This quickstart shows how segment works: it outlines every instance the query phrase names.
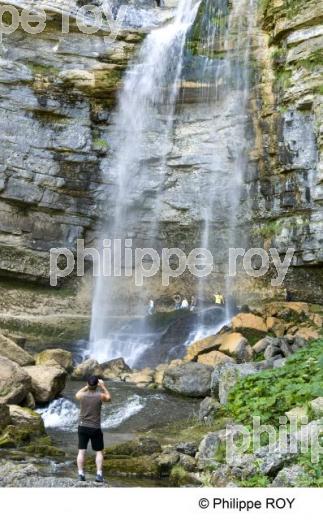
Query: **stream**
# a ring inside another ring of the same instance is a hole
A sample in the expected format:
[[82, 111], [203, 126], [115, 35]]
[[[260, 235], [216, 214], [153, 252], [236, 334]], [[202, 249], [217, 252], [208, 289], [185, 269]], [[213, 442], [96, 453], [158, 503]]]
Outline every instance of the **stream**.
[[[102, 427], [104, 434], [105, 447], [133, 439], [138, 435], [173, 422], [190, 419], [196, 415], [199, 405], [199, 400], [180, 397], [156, 390], [141, 388], [126, 383], [110, 382], [108, 386], [112, 396], [112, 403], [102, 406]], [[82, 382], [74, 381], [69, 381], [61, 397], [53, 401], [48, 405], [36, 410], [43, 418], [47, 432], [51, 437], [55, 445], [61, 448], [66, 452], [67, 460], [63, 463], [57, 463], [46, 461], [42, 469], [45, 475], [76, 477], [75, 459], [77, 451], [77, 439], [78, 405], [74, 397], [77, 390], [82, 386]], [[140, 479], [137, 477], [108, 478], [112, 486], [168, 486], [167, 480]], [[94, 456], [89, 445], [89, 456]]]

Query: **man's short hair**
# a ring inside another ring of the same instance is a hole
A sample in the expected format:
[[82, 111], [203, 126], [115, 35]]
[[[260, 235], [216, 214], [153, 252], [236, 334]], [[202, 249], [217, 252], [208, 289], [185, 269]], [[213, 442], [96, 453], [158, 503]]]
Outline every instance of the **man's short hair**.
[[98, 377], [94, 375], [88, 377], [87, 382], [89, 386], [94, 388], [98, 385], [98, 381], [99, 381]]

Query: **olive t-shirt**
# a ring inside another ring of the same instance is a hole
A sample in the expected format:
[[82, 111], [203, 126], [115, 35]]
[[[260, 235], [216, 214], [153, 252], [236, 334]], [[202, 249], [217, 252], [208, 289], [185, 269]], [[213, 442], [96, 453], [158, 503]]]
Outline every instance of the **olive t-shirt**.
[[93, 391], [87, 390], [82, 396], [80, 400], [80, 410], [79, 425], [82, 426], [98, 429], [101, 428], [101, 410], [102, 406], [101, 393], [98, 391]]

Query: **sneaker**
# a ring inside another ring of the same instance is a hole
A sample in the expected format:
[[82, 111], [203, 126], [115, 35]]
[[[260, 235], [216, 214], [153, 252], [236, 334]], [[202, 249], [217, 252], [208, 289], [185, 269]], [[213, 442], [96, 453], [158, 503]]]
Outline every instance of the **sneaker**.
[[97, 474], [96, 477], [95, 482], [99, 483], [103, 483], [104, 482], [103, 475]]
[[80, 474], [78, 476], [78, 480], [81, 482], [85, 482], [86, 480], [84, 475]]

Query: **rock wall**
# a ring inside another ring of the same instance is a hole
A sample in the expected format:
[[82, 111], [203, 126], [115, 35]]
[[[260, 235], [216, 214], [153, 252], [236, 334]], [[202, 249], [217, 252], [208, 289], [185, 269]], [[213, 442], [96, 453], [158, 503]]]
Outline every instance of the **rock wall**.
[[[137, 32], [124, 30], [115, 39], [107, 27], [93, 35], [82, 34], [75, 23], [76, 2], [57, 1], [53, 2], [38, 2], [39, 6], [44, 8], [47, 16], [46, 29], [37, 35], [31, 35], [19, 29], [9, 36], [4, 36], [0, 56], [0, 191], [0, 271], [8, 275], [41, 281], [47, 281], [49, 268], [48, 252], [51, 247], [66, 247], [74, 249], [77, 238], [85, 238], [87, 244], [91, 242], [90, 230], [95, 229], [97, 220], [104, 209], [105, 180], [102, 174], [101, 164], [108, 152], [108, 144], [101, 136], [101, 128], [108, 123], [123, 70], [143, 36]], [[62, 12], [70, 15], [70, 33], [62, 34]], [[32, 2], [4, 2], [0, 4], [10, 4], [20, 8], [31, 6]]]
[[[109, 197], [113, 196], [113, 180], [103, 174], [109, 157], [109, 144], [106, 137], [123, 72], [148, 27], [124, 29], [115, 40], [107, 27], [94, 35], [81, 34], [75, 23], [74, 14], [78, 2], [57, 1], [37, 3], [45, 8], [48, 19], [45, 31], [38, 35], [29, 35], [21, 31], [3, 37], [0, 59], [0, 129], [0, 273], [46, 283], [49, 269], [48, 252], [51, 247], [68, 247], [73, 249], [77, 238], [85, 238], [87, 246], [93, 244], [96, 229], [109, 215]], [[249, 109], [248, 137], [253, 144], [241, 197], [244, 202], [240, 207], [240, 235], [245, 238], [245, 230], [252, 225], [251, 245], [277, 246], [282, 255], [290, 246], [297, 249], [297, 265], [290, 271], [287, 286], [300, 299], [322, 300], [322, 242], [323, 238], [322, 193], [323, 170], [321, 161], [322, 139], [322, 28], [323, 8], [320, 0], [260, 0], [259, 17], [253, 44], [254, 70], [252, 97]], [[223, 196], [221, 174], [214, 185], [210, 173], [214, 166], [208, 155], [212, 146], [210, 130], [225, 142], [227, 130], [239, 141], [242, 126], [224, 111], [216, 118], [209, 114], [204, 102], [198, 102], [196, 94], [201, 86], [192, 72], [192, 61], [186, 64], [191, 73], [186, 75], [174, 129], [174, 145], [167, 158], [167, 172], [160, 213], [160, 241], [186, 249], [202, 243], [204, 194], [211, 185], [218, 194], [215, 200], [217, 219], [213, 220], [213, 247], [220, 252], [224, 250], [222, 235], [224, 222], [221, 216], [230, 210], [230, 201]], [[150, 23], [160, 24], [171, 15], [168, 9], [156, 10], [153, 1], [130, 2], [143, 9]], [[223, 180], [230, 170], [233, 150], [224, 145], [219, 152]], [[71, 12], [71, 33], [62, 36], [59, 7]], [[32, 3], [27, 1], [0, 2], [22, 7]], [[254, 292], [266, 292], [266, 283], [262, 289], [253, 287]], [[220, 279], [223, 260], [220, 254], [219, 267]], [[153, 204], [153, 198], [144, 204]]]
[[253, 201], [254, 230], [254, 244], [264, 243], [266, 248], [275, 247], [284, 255], [289, 246], [296, 250], [294, 266], [287, 275], [286, 286], [295, 298], [306, 299], [319, 302], [323, 302], [323, 226], [322, 113], [323, 35], [322, 23], [323, 17], [323, 6], [321, 0], [262, 0], [261, 5], [258, 40], [259, 44], [256, 54], [258, 69], [258, 80], [253, 101], [255, 113], [261, 115], [255, 117], [256, 139], [255, 157], [258, 165], [250, 182], [250, 197]]

